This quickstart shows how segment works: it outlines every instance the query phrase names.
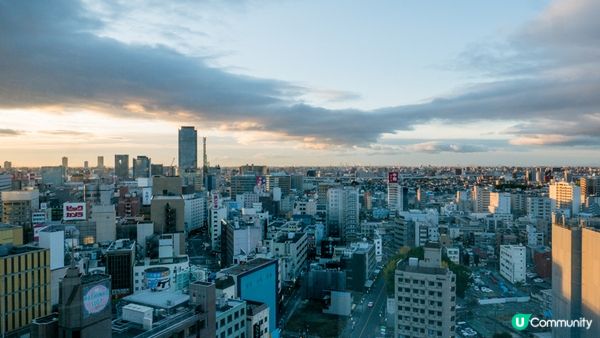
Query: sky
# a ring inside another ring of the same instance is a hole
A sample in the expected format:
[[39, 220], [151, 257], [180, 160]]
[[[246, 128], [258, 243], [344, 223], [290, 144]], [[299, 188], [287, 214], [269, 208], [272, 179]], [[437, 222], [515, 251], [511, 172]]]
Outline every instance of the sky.
[[68, 156], [73, 167], [102, 155], [109, 166], [115, 153], [150, 156], [153, 163], [177, 163], [177, 129], [184, 125], [195, 125], [199, 135], [208, 137], [208, 156], [212, 165], [232, 166], [247, 163], [286, 165], [600, 165], [600, 33], [600, 2], [592, 0], [422, 1], [242, 1], [98, 1], [94, 0], [22, 1], [0, 0], [0, 161], [9, 160], [16, 166], [58, 165], [62, 156]]

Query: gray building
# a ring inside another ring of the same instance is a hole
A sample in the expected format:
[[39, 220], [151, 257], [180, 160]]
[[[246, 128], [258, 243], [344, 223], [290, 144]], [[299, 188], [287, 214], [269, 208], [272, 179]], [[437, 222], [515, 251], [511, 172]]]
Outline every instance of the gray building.
[[47, 185], [58, 186], [62, 185], [64, 183], [63, 166], [42, 166], [41, 171], [42, 183]]
[[455, 337], [456, 309], [456, 276], [447, 268], [441, 266], [441, 246], [434, 244], [427, 244], [425, 248], [424, 261], [413, 258], [399, 262], [395, 272], [395, 292], [396, 314], [394, 326], [394, 337]]
[[115, 176], [117, 176], [117, 178], [121, 180], [125, 180], [129, 178], [129, 155], [123, 154], [116, 154], [115, 157]]
[[150, 177], [150, 175], [151, 159], [146, 156], [139, 155], [134, 159], [133, 160], [133, 178], [146, 178]]

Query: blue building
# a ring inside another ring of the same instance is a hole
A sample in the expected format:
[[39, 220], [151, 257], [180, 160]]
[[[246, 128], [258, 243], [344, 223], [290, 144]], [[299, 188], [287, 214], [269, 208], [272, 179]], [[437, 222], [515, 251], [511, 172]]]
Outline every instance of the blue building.
[[245, 263], [237, 265], [221, 271], [218, 275], [227, 275], [233, 277], [235, 284], [237, 297], [244, 300], [259, 302], [266, 304], [269, 308], [269, 331], [274, 338], [279, 337], [279, 331], [277, 328], [277, 314], [278, 282], [278, 261], [274, 259], [256, 258]]

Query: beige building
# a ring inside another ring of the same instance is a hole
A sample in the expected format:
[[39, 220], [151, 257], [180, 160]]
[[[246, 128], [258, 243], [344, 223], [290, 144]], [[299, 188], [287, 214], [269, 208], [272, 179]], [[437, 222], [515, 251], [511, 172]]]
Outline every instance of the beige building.
[[23, 227], [19, 226], [12, 225], [0, 223], [0, 245], [8, 244], [17, 245], [23, 245]]
[[154, 233], [165, 233], [184, 232], [185, 228], [184, 217], [184, 201], [181, 195], [177, 196], [154, 196], [151, 203], [151, 220], [154, 225]]
[[570, 216], [578, 215], [581, 207], [581, 188], [573, 183], [569, 183], [562, 181], [564, 182], [554, 182], [549, 185], [549, 197], [551, 201], [552, 211], [560, 210], [568, 212]]
[[16, 246], [11, 248], [0, 248], [0, 313], [2, 314], [0, 322], [0, 336], [18, 332], [26, 327], [36, 318], [50, 314], [51, 308], [51, 292], [50, 253], [48, 249], [26, 246]]
[[39, 190], [24, 190], [22, 191], [5, 191], [1, 192], [2, 210], [2, 217], [1, 222], [8, 224], [22, 226], [24, 234], [24, 241], [28, 241], [33, 239], [32, 216], [32, 212], [39, 208]]
[[599, 273], [600, 269], [600, 229], [588, 226], [583, 222], [554, 220], [552, 227], [552, 256], [553, 260], [552, 275], [553, 317], [557, 319], [578, 319], [582, 317], [593, 321], [590, 330], [586, 330], [578, 328], [553, 328], [553, 337], [597, 337], [597, 333], [600, 332], [600, 298], [598, 294], [600, 287]]
[[413, 258], [399, 262], [395, 272], [395, 292], [396, 314], [394, 326], [394, 337], [446, 337], [451, 338], [455, 337], [456, 309], [456, 277], [448, 268], [442, 266], [441, 257], [441, 247], [436, 244], [428, 244], [425, 248], [425, 256], [423, 261]]

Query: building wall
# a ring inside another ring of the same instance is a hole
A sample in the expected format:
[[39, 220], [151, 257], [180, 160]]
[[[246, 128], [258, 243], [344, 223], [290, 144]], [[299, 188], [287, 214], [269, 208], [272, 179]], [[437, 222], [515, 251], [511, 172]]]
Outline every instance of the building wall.
[[242, 299], [265, 303], [269, 308], [269, 332], [273, 333], [276, 331], [277, 319], [276, 313], [277, 309], [277, 285], [278, 281], [277, 262], [273, 260], [273, 262], [250, 272], [239, 276], [237, 285], [238, 291], [238, 296]]
[[[553, 264], [552, 271], [553, 317], [566, 319], [579, 318], [581, 314], [581, 236], [581, 230], [578, 228], [570, 229], [560, 225], [552, 224], [552, 256]], [[553, 333], [553, 337], [574, 337], [576, 333], [572, 330], [568, 328], [554, 328]]]
[[48, 315], [51, 311], [50, 262], [50, 252], [46, 249], [39, 249], [17, 254], [0, 257], [0, 311], [2, 315], [0, 319], [0, 336], [27, 326], [35, 318]]
[[589, 320], [594, 320], [590, 331], [582, 330], [582, 337], [597, 337], [600, 330], [600, 298], [598, 293], [600, 289], [600, 233], [596, 230], [584, 228], [582, 231], [582, 244], [581, 275], [582, 288], [581, 292], [582, 306], [582, 315]]

